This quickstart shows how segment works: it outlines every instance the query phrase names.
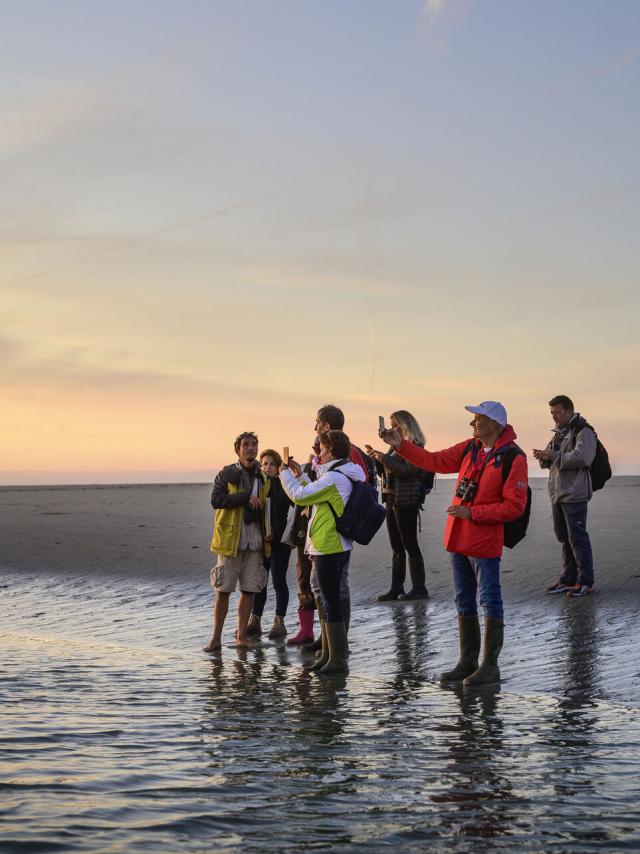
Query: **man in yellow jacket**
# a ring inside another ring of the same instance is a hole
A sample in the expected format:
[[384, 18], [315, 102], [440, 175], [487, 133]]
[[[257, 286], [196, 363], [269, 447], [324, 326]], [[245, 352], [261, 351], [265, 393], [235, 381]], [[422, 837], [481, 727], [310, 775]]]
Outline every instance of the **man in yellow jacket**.
[[210, 550], [217, 554], [217, 564], [211, 571], [211, 584], [216, 593], [214, 608], [213, 635], [204, 652], [212, 652], [221, 648], [221, 635], [228, 609], [230, 595], [239, 584], [238, 623], [236, 646], [250, 649], [255, 645], [247, 636], [247, 627], [255, 594], [266, 587], [267, 576], [264, 564], [266, 543], [265, 534], [265, 510], [270, 481], [262, 472], [257, 460], [258, 438], [253, 432], [243, 432], [235, 439], [234, 448], [239, 461], [223, 468], [216, 477], [211, 496], [211, 504], [215, 510], [214, 529]]

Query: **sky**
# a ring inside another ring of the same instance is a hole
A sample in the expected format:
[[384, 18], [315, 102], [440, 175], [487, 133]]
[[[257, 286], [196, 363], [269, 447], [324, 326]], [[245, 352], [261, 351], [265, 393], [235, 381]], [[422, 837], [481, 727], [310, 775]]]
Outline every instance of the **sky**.
[[208, 480], [217, 468], [234, 460], [233, 439], [244, 429], [258, 432], [261, 448], [289, 446], [300, 460], [309, 453], [316, 410], [326, 401], [342, 406], [352, 440], [377, 446], [377, 417], [401, 408], [415, 413], [433, 450], [470, 437], [465, 404], [502, 400], [525, 451], [545, 445], [550, 436], [549, 398], [567, 393], [607, 446], [615, 474], [640, 474], [639, 311], [640, 4], [632, 0], [540, 0], [534, 4], [497, 0], [274, 0], [268, 3], [187, 0], [0, 2], [0, 103], [3, 119], [0, 135], [0, 407], [2, 484]]

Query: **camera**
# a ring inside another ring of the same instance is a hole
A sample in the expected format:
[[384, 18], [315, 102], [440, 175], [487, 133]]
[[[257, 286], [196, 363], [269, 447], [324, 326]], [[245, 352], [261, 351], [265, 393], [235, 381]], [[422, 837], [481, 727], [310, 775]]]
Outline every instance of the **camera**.
[[475, 495], [477, 488], [477, 482], [474, 481], [468, 478], [462, 478], [460, 481], [456, 489], [455, 496], [459, 498], [463, 501], [471, 502]]

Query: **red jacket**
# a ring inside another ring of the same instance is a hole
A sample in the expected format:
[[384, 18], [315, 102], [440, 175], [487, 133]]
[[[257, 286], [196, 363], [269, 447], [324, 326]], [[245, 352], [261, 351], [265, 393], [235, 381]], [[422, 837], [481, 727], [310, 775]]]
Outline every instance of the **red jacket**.
[[359, 466], [362, 470], [365, 476], [365, 480], [368, 481], [369, 479], [369, 474], [365, 463], [361, 453], [357, 447], [351, 444], [351, 450], [349, 460]]
[[[481, 469], [476, 495], [470, 507], [471, 521], [447, 515], [444, 536], [444, 546], [447, 551], [473, 557], [497, 558], [502, 555], [504, 537], [503, 523], [514, 520], [524, 513], [527, 499], [528, 473], [526, 455], [516, 455], [507, 481], [503, 484], [502, 467], [499, 463], [501, 449], [514, 443], [516, 435], [512, 427], [507, 425], [487, 457], [486, 465]], [[478, 473], [478, 468], [473, 464], [472, 450], [465, 451], [473, 440], [466, 440], [447, 449], [436, 452], [431, 452], [404, 440], [396, 452], [412, 463], [422, 469], [439, 473], [459, 473], [456, 483], [456, 489], [461, 479]], [[452, 505], [465, 503], [454, 495]], [[482, 443], [476, 439], [476, 444], [482, 456]]]

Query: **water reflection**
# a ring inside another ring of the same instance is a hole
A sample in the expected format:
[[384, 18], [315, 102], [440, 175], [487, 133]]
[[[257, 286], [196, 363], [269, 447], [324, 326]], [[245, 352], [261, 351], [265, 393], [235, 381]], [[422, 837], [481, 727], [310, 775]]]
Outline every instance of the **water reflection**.
[[448, 784], [442, 792], [431, 796], [434, 803], [455, 805], [455, 812], [445, 811], [445, 824], [466, 835], [487, 838], [502, 836], [512, 822], [511, 807], [514, 785], [509, 775], [511, 771], [509, 765], [503, 762], [505, 732], [502, 718], [499, 712], [500, 686], [488, 686], [473, 692], [467, 692], [459, 685], [447, 689], [456, 699], [458, 708], [448, 724], [441, 724], [441, 729], [446, 731], [448, 761], [445, 773]]
[[417, 682], [422, 682], [426, 680], [427, 676], [425, 665], [428, 647], [428, 620], [427, 609], [419, 606], [408, 609], [403, 607], [396, 607], [392, 609], [392, 624], [395, 642], [397, 671], [394, 684], [400, 686], [404, 681]]
[[[555, 793], [565, 801], [575, 795], [588, 795], [596, 790], [590, 768], [598, 737], [597, 730], [598, 724], [597, 695], [599, 691], [599, 655], [597, 635], [597, 613], [593, 601], [579, 601], [566, 608], [561, 617], [558, 628], [559, 649], [565, 651], [564, 668], [564, 689], [552, 721], [550, 743], [556, 753], [552, 754], [551, 763]], [[570, 762], [572, 774], [567, 774], [567, 767]]]
[[570, 605], [563, 614], [559, 623], [559, 632], [560, 650], [566, 650], [566, 656], [564, 697], [569, 704], [575, 703], [577, 707], [591, 703], [599, 692], [599, 657], [597, 607], [595, 602], [581, 600]]

